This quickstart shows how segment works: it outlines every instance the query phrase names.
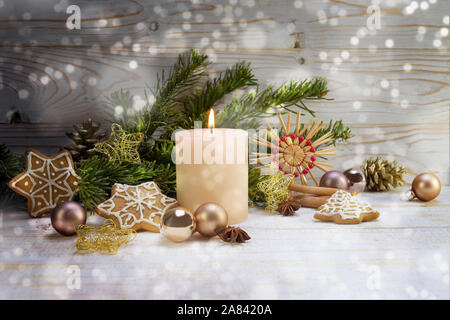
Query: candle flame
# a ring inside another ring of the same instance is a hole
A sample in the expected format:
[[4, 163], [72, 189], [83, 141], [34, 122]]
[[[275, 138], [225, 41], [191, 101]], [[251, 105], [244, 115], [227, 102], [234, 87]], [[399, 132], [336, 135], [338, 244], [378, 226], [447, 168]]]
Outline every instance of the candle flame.
[[211, 129], [215, 128], [215, 117], [213, 108], [210, 109], [208, 124], [208, 128]]

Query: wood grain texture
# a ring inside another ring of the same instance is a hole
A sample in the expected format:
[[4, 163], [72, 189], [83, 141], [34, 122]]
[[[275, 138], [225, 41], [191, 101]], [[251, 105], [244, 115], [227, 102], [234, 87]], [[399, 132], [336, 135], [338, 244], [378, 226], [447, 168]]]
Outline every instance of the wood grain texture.
[[[50, 218], [30, 219], [26, 212], [0, 212], [0, 298], [11, 299], [259, 299], [449, 299], [450, 190], [447, 186], [435, 201], [427, 203], [402, 201], [400, 192], [380, 193], [364, 193], [357, 195], [382, 213], [378, 220], [357, 225], [341, 225], [313, 221], [314, 209], [301, 208], [295, 216], [267, 215], [263, 210], [251, 209], [248, 220], [240, 226], [253, 238], [248, 242], [239, 246], [225, 243], [216, 238], [207, 240], [195, 235], [191, 241], [176, 244], [167, 240], [160, 234], [139, 232], [135, 240], [120, 249], [117, 255], [79, 252], [75, 249], [76, 237], [61, 237], [51, 227]], [[75, 275], [72, 270], [79, 270], [80, 289], [69, 289]], [[89, 216], [88, 224], [101, 224], [103, 219], [98, 216]]]
[[[443, 183], [449, 184], [449, 38], [440, 34], [449, 28], [444, 19], [450, 10], [449, 1], [437, 1], [424, 10], [418, 8], [412, 15], [404, 15], [404, 1], [381, 1], [381, 29], [373, 31], [366, 28], [368, 1], [359, 0], [343, 1], [336, 0], [324, 1], [304, 0], [192, 1], [132, 0], [122, 1], [78, 0], [70, 3], [80, 5], [82, 12], [82, 29], [71, 31], [65, 28], [65, 7], [61, 1], [51, 0], [40, 3], [23, 0], [4, 3], [0, 10], [0, 80], [1, 118], [11, 105], [15, 105], [39, 125], [25, 126], [0, 125], [0, 141], [8, 143], [15, 152], [23, 152], [25, 146], [35, 146], [46, 152], [52, 152], [65, 142], [64, 133], [71, 124], [89, 116], [99, 119], [104, 118], [101, 102], [105, 94], [120, 88], [128, 88], [143, 98], [144, 87], [154, 84], [156, 73], [170, 66], [178, 53], [191, 48], [197, 48], [209, 54], [213, 62], [211, 76], [238, 60], [247, 60], [251, 63], [262, 86], [287, 80], [318, 76], [328, 78], [332, 101], [310, 103], [322, 120], [341, 119], [351, 127], [356, 136], [349, 144], [338, 146], [338, 155], [333, 161], [338, 169], [359, 165], [364, 158], [378, 155], [397, 160], [415, 172], [432, 171], [437, 172]], [[39, 129], [51, 123], [53, 135]], [[387, 39], [394, 40], [391, 48], [386, 45]], [[298, 44], [295, 49], [296, 33], [300, 33]], [[353, 37], [358, 38], [358, 44], [350, 44]], [[440, 40], [440, 48], [433, 45], [436, 40]]]

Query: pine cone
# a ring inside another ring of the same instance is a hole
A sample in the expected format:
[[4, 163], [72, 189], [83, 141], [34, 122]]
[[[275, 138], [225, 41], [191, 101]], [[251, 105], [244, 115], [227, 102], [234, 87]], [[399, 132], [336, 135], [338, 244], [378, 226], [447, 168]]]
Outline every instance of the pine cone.
[[402, 166], [398, 165], [397, 161], [390, 162], [381, 158], [380, 156], [375, 159], [367, 159], [361, 167], [366, 177], [367, 183], [366, 188], [370, 191], [388, 191], [404, 184], [403, 176], [406, 172], [406, 169]]
[[277, 211], [279, 212], [284, 216], [290, 216], [294, 215], [297, 210], [301, 207], [301, 205], [298, 201], [291, 199], [289, 199], [285, 202], [278, 205]]
[[70, 133], [65, 134], [73, 141], [72, 145], [67, 146], [63, 147], [68, 150], [69, 150], [74, 160], [77, 161], [88, 158], [96, 153], [93, 149], [98, 142], [105, 137], [106, 133], [103, 131], [99, 131], [99, 125], [91, 120], [92, 119], [88, 119], [83, 122], [81, 126], [73, 125], [76, 132]]

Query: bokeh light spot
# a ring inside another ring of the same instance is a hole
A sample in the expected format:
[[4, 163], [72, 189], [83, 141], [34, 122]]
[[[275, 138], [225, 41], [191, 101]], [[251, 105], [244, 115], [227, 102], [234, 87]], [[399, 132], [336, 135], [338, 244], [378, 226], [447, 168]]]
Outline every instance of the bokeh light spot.
[[133, 70], [137, 68], [138, 66], [138, 65], [137, 61], [133, 60], [129, 62], [129, 66], [131, 70], [132, 68]]
[[28, 90], [24, 89], [20, 89], [22, 90], [19, 90], [18, 95], [19, 99], [22, 99], [23, 100], [28, 98], [29, 94]]
[[387, 39], [385, 42], [385, 46], [388, 48], [392, 48], [394, 45], [394, 40], [392, 39]]
[[294, 1], [294, 7], [297, 8], [301, 8], [303, 6], [303, 2], [301, 0], [298, 0]]

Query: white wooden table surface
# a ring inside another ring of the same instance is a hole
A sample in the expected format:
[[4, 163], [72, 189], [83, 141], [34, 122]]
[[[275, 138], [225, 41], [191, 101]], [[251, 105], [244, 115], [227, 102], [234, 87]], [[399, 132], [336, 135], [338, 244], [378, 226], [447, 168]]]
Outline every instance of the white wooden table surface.
[[[301, 209], [295, 217], [269, 216], [261, 210], [251, 209], [248, 221], [242, 225], [252, 237], [251, 241], [242, 245], [231, 245], [215, 239], [205, 240], [197, 236], [191, 241], [179, 244], [171, 243], [159, 234], [139, 233], [134, 241], [121, 249], [117, 255], [78, 252], [75, 248], [76, 237], [61, 237], [51, 228], [49, 218], [30, 219], [25, 212], [1, 212], [0, 257], [0, 298], [13, 299], [158, 299], [252, 299], [256, 298], [309, 299], [370, 299], [374, 298], [389, 299], [449, 299], [449, 267], [450, 187], [445, 187], [437, 200], [430, 203], [408, 202], [401, 200], [401, 193], [364, 193], [359, 196], [370, 203], [382, 213], [378, 221], [350, 226], [337, 225], [312, 221], [313, 209]], [[88, 222], [101, 223], [101, 217], [90, 216]], [[79, 279], [80, 289], [76, 288], [78, 271], [80, 275]]]

